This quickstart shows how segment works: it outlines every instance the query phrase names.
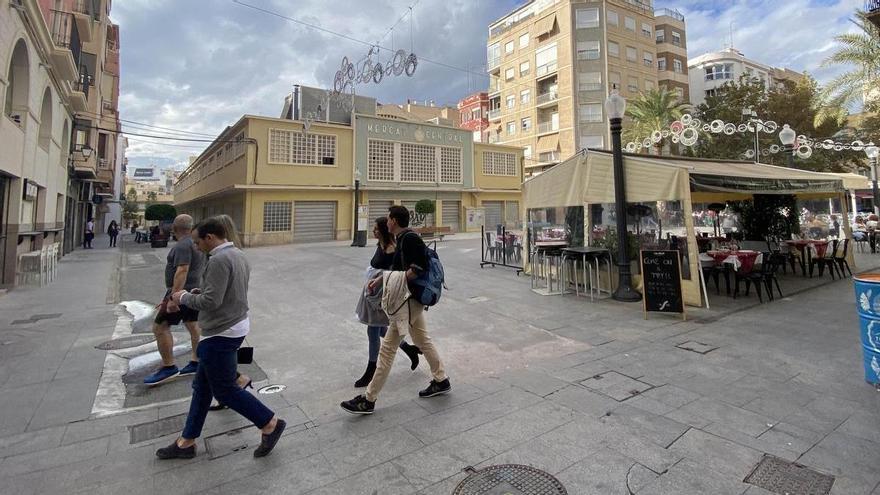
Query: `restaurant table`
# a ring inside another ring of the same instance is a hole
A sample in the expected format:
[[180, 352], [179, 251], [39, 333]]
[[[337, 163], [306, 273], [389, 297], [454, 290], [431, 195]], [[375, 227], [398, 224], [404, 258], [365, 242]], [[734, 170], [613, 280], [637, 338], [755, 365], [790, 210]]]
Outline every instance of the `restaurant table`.
[[810, 253], [815, 252], [817, 257], [824, 257], [830, 241], [826, 240], [818, 240], [801, 239], [797, 240], [789, 240], [785, 241], [788, 245], [798, 249], [801, 254], [800, 259], [800, 263], [802, 270], [802, 275], [807, 277], [807, 251], [809, 247]]
[[726, 250], [718, 250], [705, 252], [717, 265], [728, 264], [732, 266], [733, 270], [742, 273], [750, 273], [755, 265], [762, 265], [763, 257], [761, 252], [750, 250], [740, 250], [736, 251]]
[[[562, 249], [563, 255], [563, 260], [571, 259], [575, 260], [574, 270], [573, 271], [575, 275], [574, 279], [576, 295], [579, 295], [577, 279], [577, 259], [580, 258], [581, 262], [581, 269], [584, 277], [585, 289], [587, 289], [586, 285], [589, 281], [589, 294], [591, 302], [594, 298], [594, 291], [597, 298], [601, 297], [602, 293], [611, 294], [611, 283], [612, 279], [611, 268], [611, 255], [609, 249], [587, 246], [580, 247], [570, 247]], [[609, 284], [608, 289], [602, 289], [600, 284], [599, 273], [599, 262], [601, 258], [606, 258]], [[595, 285], [593, 282], [593, 263], [595, 266]]]

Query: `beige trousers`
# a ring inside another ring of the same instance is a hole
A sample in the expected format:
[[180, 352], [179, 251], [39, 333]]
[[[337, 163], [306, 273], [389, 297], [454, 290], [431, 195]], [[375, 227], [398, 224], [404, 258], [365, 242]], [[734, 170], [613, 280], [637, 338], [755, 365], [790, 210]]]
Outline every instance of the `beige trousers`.
[[384, 385], [390, 371], [399, 346], [404, 337], [401, 333], [398, 325], [409, 325], [409, 333], [413, 344], [419, 347], [430, 367], [432, 375], [435, 381], [444, 381], [447, 377], [442, 362], [428, 333], [425, 322], [423, 306], [410, 300], [407, 304], [409, 304], [409, 323], [405, 321], [400, 323], [396, 322], [391, 323], [382, 342], [377, 363], [377, 368], [372, 380], [366, 389], [366, 399], [375, 402]]

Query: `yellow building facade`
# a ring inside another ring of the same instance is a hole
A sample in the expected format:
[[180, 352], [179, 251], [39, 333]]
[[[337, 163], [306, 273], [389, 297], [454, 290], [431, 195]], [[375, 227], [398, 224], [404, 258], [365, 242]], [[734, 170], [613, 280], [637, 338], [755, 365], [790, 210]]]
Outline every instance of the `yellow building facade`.
[[356, 189], [362, 230], [371, 230], [372, 218], [386, 215], [389, 205], [406, 205], [412, 212], [417, 201], [427, 199], [436, 203], [434, 215], [414, 215], [413, 227], [443, 226], [454, 232], [479, 231], [482, 224], [493, 228], [500, 223], [511, 227], [522, 225], [521, 185], [523, 174], [522, 148], [474, 143], [470, 131], [366, 115], [355, 115], [350, 123], [313, 122], [305, 132], [303, 121], [246, 115], [217, 138], [180, 176], [175, 186], [175, 203], [179, 211], [191, 214], [197, 220], [225, 212], [235, 220], [244, 245], [251, 246], [352, 239], [355, 226]]

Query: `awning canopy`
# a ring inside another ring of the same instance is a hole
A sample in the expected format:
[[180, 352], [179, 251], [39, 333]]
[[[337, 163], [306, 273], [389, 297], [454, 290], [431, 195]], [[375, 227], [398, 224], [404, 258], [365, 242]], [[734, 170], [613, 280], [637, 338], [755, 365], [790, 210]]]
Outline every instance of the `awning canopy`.
[[556, 22], [556, 14], [552, 14], [538, 20], [535, 24], [535, 29], [534, 36], [538, 37], [551, 32]]
[[867, 177], [854, 173], [835, 173], [834, 175], [843, 179], [843, 187], [848, 190], [865, 189], [870, 189], [872, 186], [871, 180]]
[[[843, 179], [839, 175], [805, 171], [751, 162], [654, 157], [627, 154], [624, 158], [627, 202], [668, 201], [688, 198], [688, 191], [721, 193], [742, 195], [753, 194], [786, 194], [839, 192], [844, 190]], [[603, 203], [613, 203], [615, 199], [612, 154], [606, 151], [589, 150], [586, 154], [575, 155], [540, 175], [527, 179], [523, 187], [526, 208], [541, 208]]]
[[549, 135], [538, 137], [537, 149], [539, 153], [544, 152], [555, 151], [559, 149], [559, 136], [560, 135], [556, 134]]

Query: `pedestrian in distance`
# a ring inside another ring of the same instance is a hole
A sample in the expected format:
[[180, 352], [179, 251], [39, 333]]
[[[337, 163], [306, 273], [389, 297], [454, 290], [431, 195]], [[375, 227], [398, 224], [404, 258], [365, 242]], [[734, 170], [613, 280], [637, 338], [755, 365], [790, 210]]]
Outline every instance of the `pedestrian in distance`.
[[112, 220], [109, 226], [108, 225], [107, 233], [110, 239], [110, 243], [109, 247], [116, 247], [117, 243], [117, 237], [120, 231], [120, 229], [116, 221]]
[[[355, 383], [355, 388], [366, 387], [374, 376], [382, 338], [386, 336], [388, 319], [381, 309], [378, 293], [370, 294], [365, 284], [358, 303], [358, 312], [362, 322], [367, 324], [368, 348], [368, 365], [363, 375]], [[394, 237], [389, 230], [386, 216], [375, 219], [373, 230], [373, 234], [377, 241], [377, 248], [370, 262], [369, 275], [380, 274], [382, 270], [392, 270], [394, 254], [396, 249]], [[419, 363], [419, 356], [421, 352], [418, 347], [410, 344], [403, 340], [400, 344], [400, 348], [411, 359], [411, 370], [415, 370]]]
[[156, 454], [160, 459], [191, 458], [196, 455], [195, 441], [201, 434], [213, 395], [220, 401], [252, 422], [262, 433], [260, 444], [254, 452], [254, 457], [263, 457], [271, 453], [284, 431], [287, 423], [236, 383], [237, 352], [250, 328], [248, 297], [250, 267], [244, 253], [227, 240], [227, 231], [218, 219], [210, 218], [196, 226], [193, 239], [198, 248], [209, 256], [199, 293], [182, 290], [172, 293], [172, 299], [176, 304], [190, 307], [199, 311], [199, 323], [202, 330], [202, 339], [198, 346], [199, 366], [193, 384], [193, 392], [189, 412], [181, 436], [170, 446], [157, 450]]
[[[200, 338], [200, 330], [198, 324], [199, 311], [185, 305], [179, 305], [171, 300], [171, 294], [181, 290], [193, 290], [199, 287], [206, 262], [205, 256], [195, 245], [192, 238], [193, 220], [190, 215], [182, 214], [176, 217], [172, 225], [172, 229], [178, 241], [168, 253], [165, 270], [165, 279], [166, 291], [162, 301], [157, 307], [158, 311], [153, 324], [153, 330], [162, 362], [162, 367], [144, 379], [144, 383], [149, 386], [156, 386], [181, 376], [194, 375], [198, 367], [197, 349]], [[189, 332], [192, 348], [190, 362], [181, 370], [176, 366], [173, 353], [174, 342], [170, 327], [182, 322]]]
[[84, 234], [83, 249], [92, 249], [91, 243], [94, 238], [94, 229], [95, 225], [92, 217], [89, 217], [86, 224]]
[[392, 270], [369, 282], [368, 289], [372, 292], [383, 284], [383, 307], [389, 315], [390, 324], [380, 349], [376, 371], [364, 394], [339, 404], [343, 410], [352, 414], [372, 414], [377, 400], [388, 376], [399, 345], [407, 333], [411, 336], [413, 343], [420, 349], [429, 365], [433, 378], [426, 389], [419, 392], [419, 397], [424, 398], [434, 397], [451, 391], [450, 381], [444, 369], [443, 364], [427, 330], [424, 314], [424, 308], [419, 301], [408, 298], [407, 285], [414, 281], [428, 268], [428, 255], [427, 248], [420, 236], [409, 228], [409, 211], [404, 206], [396, 205], [389, 208], [387, 220], [389, 230], [396, 238], [396, 247], [392, 262]]

